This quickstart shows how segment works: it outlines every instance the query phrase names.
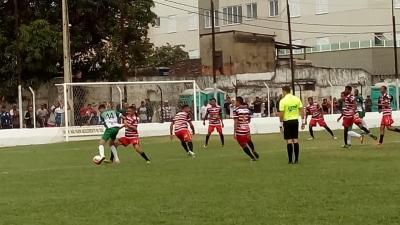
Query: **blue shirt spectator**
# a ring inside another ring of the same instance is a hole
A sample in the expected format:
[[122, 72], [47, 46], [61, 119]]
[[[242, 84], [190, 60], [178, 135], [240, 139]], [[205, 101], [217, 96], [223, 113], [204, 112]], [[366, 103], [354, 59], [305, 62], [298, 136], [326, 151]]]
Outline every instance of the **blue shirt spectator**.
[[12, 126], [11, 117], [10, 113], [6, 111], [6, 107], [5, 106], [1, 106], [0, 111], [0, 116], [1, 128], [4, 129], [11, 129]]

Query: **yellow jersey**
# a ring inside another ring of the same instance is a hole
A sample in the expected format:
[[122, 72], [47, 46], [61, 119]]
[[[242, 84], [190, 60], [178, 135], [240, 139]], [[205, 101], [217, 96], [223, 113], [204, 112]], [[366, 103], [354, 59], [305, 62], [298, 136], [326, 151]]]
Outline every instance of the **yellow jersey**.
[[280, 100], [279, 106], [279, 110], [284, 113], [283, 120], [283, 121], [294, 120], [298, 120], [300, 115], [299, 110], [301, 108], [303, 108], [303, 105], [300, 99], [297, 97], [291, 94], [288, 94]]

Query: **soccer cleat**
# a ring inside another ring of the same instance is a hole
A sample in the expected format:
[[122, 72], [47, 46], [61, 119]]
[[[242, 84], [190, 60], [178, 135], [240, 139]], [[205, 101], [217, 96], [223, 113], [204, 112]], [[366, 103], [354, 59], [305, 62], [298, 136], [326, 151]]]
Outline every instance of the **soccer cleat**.
[[289, 161], [288, 164], [293, 164], [293, 162], [291, 161]]
[[370, 133], [369, 136], [375, 140], [379, 139], [377, 137], [377, 136], [374, 135]]
[[346, 144], [350, 147], [351, 145], [351, 143]]
[[195, 157], [195, 153], [191, 151], [188, 151], [188, 156], [190, 156]]
[[121, 163], [120, 160], [115, 160], [114, 164], [115, 163], [116, 164], [120, 164]]
[[222, 148], [226, 147], [224, 146], [226, 145], [222, 145]]
[[252, 152], [256, 159], [259, 159], [259, 154], [255, 151]]
[[253, 162], [258, 160], [256, 158], [252, 158], [251, 161]]
[[297, 160], [295, 160], [294, 164], [298, 164], [300, 162]]
[[102, 162], [109, 164], [113, 162], [112, 160], [108, 160], [106, 159]]
[[382, 146], [380, 145], [384, 144], [379, 142], [374, 145], [376, 146]]
[[363, 144], [364, 139], [364, 135], [360, 135], [362, 136], [359, 138], [361, 144]]
[[315, 140], [313, 139], [315, 138], [312, 137], [308, 138], [308, 141]]
[[207, 148], [207, 144], [203, 144], [205, 145], [202, 147], [206, 149]]
[[104, 157], [103, 156], [101, 160], [97, 162], [97, 165], [101, 165], [104, 160], [105, 162], [106, 158]]
[[342, 145], [342, 148], [348, 148], [350, 146], [346, 144], [347, 145]]
[[335, 140], [339, 139], [335, 136], [331, 137]]
[[152, 162], [149, 160], [147, 160], [146, 163], [149, 164]]

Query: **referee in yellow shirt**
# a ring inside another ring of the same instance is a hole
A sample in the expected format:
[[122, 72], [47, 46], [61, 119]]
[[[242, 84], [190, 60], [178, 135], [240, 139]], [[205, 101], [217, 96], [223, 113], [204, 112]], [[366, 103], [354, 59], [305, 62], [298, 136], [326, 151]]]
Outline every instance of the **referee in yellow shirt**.
[[284, 86], [282, 89], [283, 98], [280, 101], [279, 110], [280, 128], [281, 134], [283, 131], [284, 138], [287, 142], [288, 163], [293, 165], [293, 158], [292, 160], [293, 150], [295, 155], [295, 159], [294, 163], [298, 163], [299, 157], [299, 145], [298, 141], [299, 123], [299, 116], [301, 116], [302, 122], [301, 129], [303, 130], [306, 124], [305, 115], [302, 102], [299, 98], [291, 94], [290, 95], [291, 90], [289, 86]]

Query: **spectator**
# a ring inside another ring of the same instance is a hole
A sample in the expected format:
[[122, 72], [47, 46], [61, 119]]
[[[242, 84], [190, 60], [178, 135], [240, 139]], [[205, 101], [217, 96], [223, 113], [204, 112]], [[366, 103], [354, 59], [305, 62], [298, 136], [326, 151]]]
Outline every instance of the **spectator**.
[[229, 119], [231, 114], [230, 112], [231, 108], [230, 110], [231, 100], [231, 98], [228, 96], [225, 101], [224, 105], [224, 109], [225, 113], [227, 119]]
[[261, 108], [263, 103], [261, 99], [258, 97], [256, 97], [255, 101], [253, 103], [254, 106], [253, 111], [253, 117], [256, 118], [260, 118], [262, 117]]
[[231, 100], [231, 104], [229, 105], [230, 117], [231, 118], [233, 118], [233, 112], [236, 107], [235, 104], [235, 100]]
[[47, 127], [55, 127], [56, 125], [56, 118], [54, 110], [55, 112], [55, 108], [47, 110], [49, 111], [49, 117], [47, 121]]
[[0, 112], [1, 128], [2, 129], [11, 129], [12, 127], [12, 118], [9, 112], [6, 111], [6, 107], [3, 105], [2, 107], [1, 105]]
[[278, 99], [276, 103], [276, 111], [279, 112], [280, 112], [279, 109], [280, 100], [282, 99], [282, 94], [280, 94]]
[[152, 122], [152, 118], [154, 113], [154, 106], [150, 101], [150, 99], [145, 99], [145, 105], [147, 110], [147, 114], [148, 122], [150, 123]]
[[270, 110], [270, 114], [272, 114], [268, 116], [272, 116], [273, 112], [274, 112], [275, 104], [273, 100], [271, 98], [269, 101], [269, 105], [268, 105]]
[[163, 106], [161, 108], [162, 122], [171, 122], [171, 107], [169, 105], [168, 101], [165, 101]]
[[45, 127], [47, 125], [47, 121], [49, 114], [48, 110], [46, 109], [44, 104], [41, 104], [40, 107], [41, 108], [37, 110], [36, 115], [38, 117], [36, 117], [40, 126], [41, 127]]
[[55, 115], [55, 124], [57, 127], [61, 127], [62, 119], [64, 115], [65, 111], [64, 107], [61, 101], [58, 102], [57, 102], [52, 106], [51, 110], [53, 110]]
[[251, 103], [248, 98], [245, 98], [244, 104], [245, 108], [246, 106], [249, 110], [250, 108]]
[[325, 98], [324, 97], [322, 104], [321, 104], [323, 111], [324, 114], [329, 114], [329, 113], [331, 109], [330, 104], [329, 104], [327, 99]]
[[200, 118], [202, 121], [205, 117], [207, 111], [208, 105], [209, 107], [208, 101], [204, 101], [204, 103], [202, 107], [200, 109]]
[[25, 112], [24, 117], [26, 128], [34, 128], [34, 125], [32, 120], [33, 120], [34, 113], [33, 112], [33, 107], [31, 106], [29, 106], [27, 111]]
[[10, 114], [12, 118], [12, 127], [15, 128], [20, 128], [20, 114], [16, 104], [13, 104], [13, 108], [10, 110]]
[[366, 99], [365, 98], [365, 102], [364, 105], [365, 103], [365, 108], [366, 112], [372, 112], [372, 101], [369, 95], [368, 95]]
[[144, 101], [141, 101], [141, 105], [140, 106], [137, 110], [139, 115], [140, 123], [147, 123], [149, 121], [148, 118], [148, 110], [146, 106]]
[[80, 118], [81, 116], [80, 123], [81, 121], [80, 125], [90, 125], [97, 124], [98, 122], [96, 118], [97, 116], [97, 111], [93, 108], [91, 104], [87, 104], [89, 105], [86, 107], [82, 107], [80, 110]]

